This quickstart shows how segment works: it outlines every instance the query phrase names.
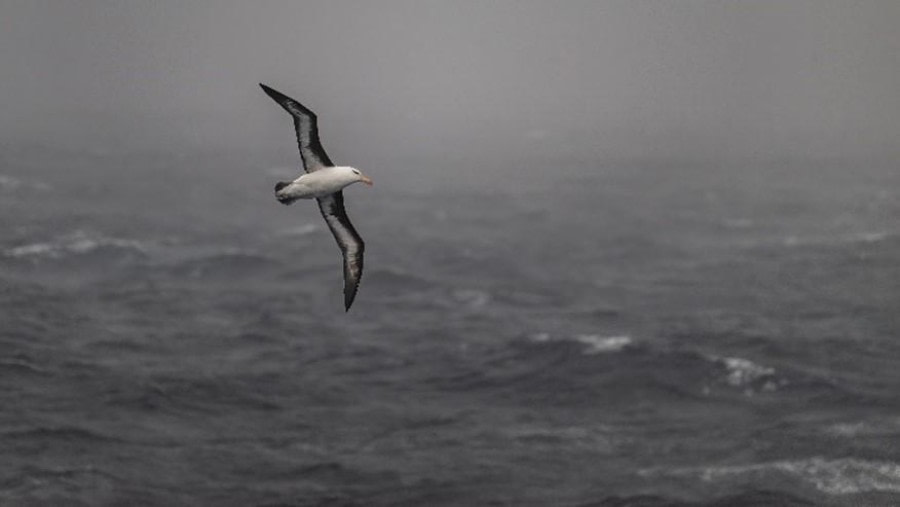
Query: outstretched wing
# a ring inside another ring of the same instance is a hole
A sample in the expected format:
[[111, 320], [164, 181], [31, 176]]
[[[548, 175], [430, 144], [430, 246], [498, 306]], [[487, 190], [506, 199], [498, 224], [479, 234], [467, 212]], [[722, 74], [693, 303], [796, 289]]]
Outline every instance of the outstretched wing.
[[317, 117], [313, 112], [295, 100], [261, 83], [260, 85], [264, 92], [291, 114], [293, 118], [300, 153], [306, 172], [310, 173], [325, 167], [334, 166], [322, 146], [318, 136]]
[[343, 254], [344, 278], [344, 294], [345, 310], [348, 311], [356, 295], [363, 268], [364, 242], [351, 223], [344, 208], [342, 190], [325, 197], [317, 198], [320, 210]]

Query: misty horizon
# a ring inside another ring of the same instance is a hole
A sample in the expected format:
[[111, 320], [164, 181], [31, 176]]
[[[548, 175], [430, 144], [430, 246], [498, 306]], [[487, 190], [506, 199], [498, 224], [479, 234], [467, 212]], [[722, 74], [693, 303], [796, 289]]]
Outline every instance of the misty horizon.
[[288, 154], [289, 125], [256, 86], [262, 81], [300, 99], [319, 114], [325, 145], [339, 160], [452, 158], [493, 160], [546, 159], [606, 161], [672, 160], [705, 162], [802, 160], [837, 160], [892, 164], [900, 160], [900, 100], [900, 37], [894, 28], [900, 9], [895, 2], [866, 2], [850, 5], [838, 2], [687, 2], [525, 3], [459, 4], [397, 2], [377, 7], [363, 3], [232, 5], [124, 5], [90, 2], [77, 5], [16, 2], [0, 7], [0, 46], [15, 49], [0, 56], [4, 75], [0, 129], [7, 144], [25, 141], [72, 149], [99, 150], [220, 148]]

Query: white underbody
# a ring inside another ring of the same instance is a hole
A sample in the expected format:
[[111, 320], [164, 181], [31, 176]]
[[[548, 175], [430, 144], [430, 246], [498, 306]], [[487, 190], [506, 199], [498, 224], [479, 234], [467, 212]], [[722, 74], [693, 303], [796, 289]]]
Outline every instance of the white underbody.
[[310, 199], [328, 196], [357, 181], [357, 176], [347, 171], [347, 167], [326, 167], [311, 173], [304, 174], [276, 192], [279, 199]]

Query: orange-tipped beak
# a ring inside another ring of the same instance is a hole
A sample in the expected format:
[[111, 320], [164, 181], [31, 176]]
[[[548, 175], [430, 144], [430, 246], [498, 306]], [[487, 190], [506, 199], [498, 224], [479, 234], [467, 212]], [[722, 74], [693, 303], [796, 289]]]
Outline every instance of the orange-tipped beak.
[[364, 175], [361, 175], [361, 181], [366, 184], [366, 185], [371, 186], [373, 185], [373, 181], [368, 177]]

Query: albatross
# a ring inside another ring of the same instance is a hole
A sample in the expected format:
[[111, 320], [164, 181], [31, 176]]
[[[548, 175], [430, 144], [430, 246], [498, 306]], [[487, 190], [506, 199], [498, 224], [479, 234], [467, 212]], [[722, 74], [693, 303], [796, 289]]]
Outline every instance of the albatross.
[[342, 188], [359, 181], [371, 186], [373, 181], [353, 166], [334, 166], [323, 148], [318, 135], [317, 115], [297, 101], [261, 83], [259, 83], [264, 92], [288, 112], [292, 116], [301, 158], [306, 173], [289, 182], [278, 182], [275, 186], [275, 196], [281, 204], [289, 205], [300, 199], [316, 199], [321, 212], [342, 253], [343, 258], [344, 294], [345, 311], [349, 311], [357, 292], [363, 268], [364, 242], [350, 221], [344, 208]]

